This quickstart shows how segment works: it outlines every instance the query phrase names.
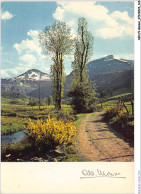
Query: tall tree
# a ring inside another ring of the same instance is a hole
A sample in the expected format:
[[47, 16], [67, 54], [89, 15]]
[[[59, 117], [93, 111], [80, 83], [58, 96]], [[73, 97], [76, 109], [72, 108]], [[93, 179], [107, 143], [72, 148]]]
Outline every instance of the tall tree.
[[91, 112], [94, 108], [94, 107], [96, 100], [96, 93], [93, 84], [89, 82], [87, 72], [86, 66], [89, 60], [93, 53], [94, 38], [90, 31], [88, 31], [88, 24], [86, 19], [82, 17], [83, 18], [79, 18], [78, 23], [78, 35], [75, 42], [75, 47], [74, 62], [72, 63], [73, 73], [73, 81], [71, 91], [70, 90], [69, 95], [71, 98], [71, 103], [73, 108], [76, 113], [87, 112]]
[[44, 31], [39, 34], [39, 37], [40, 43], [42, 47], [43, 53], [46, 55], [50, 55], [53, 61], [53, 65], [51, 67], [51, 76], [53, 84], [53, 96], [55, 104], [56, 109], [59, 110], [61, 109], [61, 100], [63, 93], [63, 89], [64, 71], [64, 67], [63, 60], [65, 55], [69, 55], [71, 53], [73, 46], [73, 42], [71, 34], [71, 29], [68, 25], [63, 22], [55, 22], [53, 25], [49, 26], [46, 27]]
[[77, 31], [78, 35], [76, 39], [75, 46], [75, 52], [74, 57], [73, 68], [75, 75], [74, 75], [76, 80], [76, 78], [80, 79], [77, 81], [83, 82], [86, 78], [87, 77], [86, 72], [86, 65], [88, 62], [93, 53], [94, 38], [91, 32], [89, 31], [88, 30], [88, 24], [86, 19], [82, 17], [78, 19], [78, 29]]

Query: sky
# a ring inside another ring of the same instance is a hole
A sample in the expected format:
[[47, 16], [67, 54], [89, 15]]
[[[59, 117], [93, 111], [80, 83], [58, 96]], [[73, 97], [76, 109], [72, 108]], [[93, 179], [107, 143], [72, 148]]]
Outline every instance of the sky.
[[[48, 74], [50, 71], [50, 65], [53, 63], [50, 56], [45, 56], [42, 52], [41, 46], [39, 44], [38, 36], [39, 32], [43, 31], [46, 26], [51, 25], [57, 20], [58, 21], [66, 22], [72, 29], [72, 32], [75, 37], [77, 29], [78, 18], [83, 17], [87, 18], [89, 29], [94, 37], [94, 51], [91, 60], [101, 58], [107, 55], [113, 55], [118, 58], [130, 59], [134, 59], [134, 3], [125, 1], [110, 2], [94, 1], [76, 1], [38, 2], [18, 2], [3, 2], [1, 5], [1, 78], [10, 78], [21, 74], [30, 69], [37, 69]], [[71, 64], [73, 61], [73, 52], [72, 55], [65, 56], [64, 63], [66, 75], [71, 72]]]

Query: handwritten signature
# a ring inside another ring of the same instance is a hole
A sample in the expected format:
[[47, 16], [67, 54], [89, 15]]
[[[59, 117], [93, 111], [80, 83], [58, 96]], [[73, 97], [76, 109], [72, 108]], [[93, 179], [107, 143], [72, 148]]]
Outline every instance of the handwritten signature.
[[101, 177], [110, 178], [127, 178], [123, 176], [122, 177], [121, 173], [117, 172], [108, 172], [110, 171], [106, 172], [102, 170], [98, 169], [94, 170], [96, 171], [83, 169], [82, 172], [82, 176], [80, 177], [81, 179], [88, 178], [101, 178], [99, 177], [103, 178]]

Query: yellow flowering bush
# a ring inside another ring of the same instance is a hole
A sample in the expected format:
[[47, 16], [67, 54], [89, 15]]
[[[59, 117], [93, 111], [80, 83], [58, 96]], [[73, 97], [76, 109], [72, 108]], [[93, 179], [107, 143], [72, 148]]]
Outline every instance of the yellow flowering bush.
[[127, 112], [125, 108], [123, 108], [118, 111], [118, 116], [120, 116], [120, 117], [127, 114]]
[[121, 117], [126, 115], [127, 113], [126, 109], [123, 107], [121, 109], [117, 109], [119, 108], [115, 106], [116, 107], [112, 106], [114, 107], [107, 108], [106, 107], [105, 112], [108, 117], [112, 117], [117, 115], [117, 116]]
[[39, 118], [36, 123], [32, 122], [30, 118], [27, 127], [28, 131], [29, 129], [29, 136], [33, 138], [37, 143], [41, 143], [46, 144], [52, 146], [52, 145], [56, 145], [71, 144], [75, 144], [75, 140], [74, 138], [76, 135], [76, 128], [72, 122], [64, 123], [63, 121], [59, 121], [54, 118], [50, 118], [50, 115], [46, 121], [47, 122], [43, 122], [43, 120], [39, 120]]

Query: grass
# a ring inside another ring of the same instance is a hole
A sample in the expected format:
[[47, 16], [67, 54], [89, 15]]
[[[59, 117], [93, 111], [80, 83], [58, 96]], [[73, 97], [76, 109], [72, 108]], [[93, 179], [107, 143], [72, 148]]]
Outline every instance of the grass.
[[78, 127], [86, 115], [87, 114], [83, 113], [81, 114], [77, 114], [77, 121], [76, 119], [75, 124], [76, 128], [78, 128]]
[[9, 144], [11, 145], [6, 145], [2, 147], [1, 158], [2, 161], [34, 161], [35, 156], [36, 157], [40, 159], [38, 160], [39, 162], [41, 157], [42, 161], [48, 161], [52, 162], [55, 161], [62, 162], [60, 161], [67, 162], [72, 162], [83, 161], [83, 159], [77, 151], [74, 145], [73, 146], [69, 146], [59, 147], [56, 149], [60, 151], [59, 152], [55, 150], [50, 150], [46, 147], [40, 147], [35, 144], [31, 140], [27, 138], [26, 140], [17, 143]]
[[[55, 109], [53, 105], [47, 106], [41, 106], [39, 109], [39, 106], [31, 106], [27, 105], [28, 103], [28, 99], [26, 102], [20, 99], [17, 104], [13, 104], [10, 99], [2, 98], [1, 110], [2, 120], [1, 125], [2, 135], [19, 130], [23, 130], [28, 121], [28, 118], [31, 118], [33, 120], [41, 119], [46, 120], [48, 116], [57, 118], [58, 120], [62, 120], [66, 122], [69, 121], [73, 121], [78, 129], [80, 124], [86, 115], [87, 114], [79, 114], [75, 116], [72, 111], [71, 106], [67, 105], [62, 105], [62, 110], [58, 112]], [[17, 161], [17, 159], [21, 159], [23, 161], [31, 161], [35, 156], [43, 158], [43, 160], [48, 161], [85, 161], [79, 153], [78, 143], [77, 138], [78, 140], [78, 134], [76, 137], [76, 145], [69, 145], [61, 147], [61, 153], [59, 153], [54, 150], [48, 150], [50, 148], [37, 146], [31, 139], [27, 138], [26, 140], [16, 143], [9, 145], [2, 146], [2, 161]], [[111, 116], [108, 120], [109, 123], [126, 136], [131, 135], [133, 139], [134, 125], [134, 119], [131, 113], [131, 102], [127, 101], [125, 104], [129, 111], [129, 115], [124, 117], [120, 117], [117, 115]], [[114, 105], [116, 106], [118, 97], [117, 95], [116, 98], [111, 98], [110, 100], [103, 102], [104, 109], [109, 108]], [[10, 158], [6, 156], [10, 154]], [[101, 107], [100, 103], [98, 106]], [[128, 128], [129, 130], [125, 129]]]
[[[70, 105], [62, 105], [62, 110], [58, 112], [55, 109], [53, 105], [47, 106], [34, 106], [27, 105], [29, 101], [26, 101], [26, 104], [22, 99], [14, 100], [3, 98], [1, 100], [1, 116], [2, 114], [1, 121], [1, 129], [2, 135], [3, 135], [21, 130], [23, 130], [28, 122], [28, 118], [31, 118], [32, 120], [36, 120], [39, 118], [45, 120], [46, 120], [48, 116], [57, 118], [58, 120], [62, 119], [66, 122], [69, 120], [74, 121], [77, 128], [86, 114], [80, 114], [76, 116], [73, 115], [72, 109]], [[31, 139], [27, 137], [26, 139], [20, 142], [15, 143], [8, 145], [3, 145], [2, 148], [2, 161], [17, 161], [17, 159], [19, 159], [23, 161], [32, 161], [32, 158], [36, 156], [36, 157], [40, 157], [48, 161], [82, 161], [82, 158], [79, 153], [77, 147], [77, 145], [68, 145], [63, 146], [63, 153], [59, 154], [54, 150], [52, 153], [46, 146], [45, 148], [35, 145], [35, 143]], [[10, 155], [10, 157], [6, 157]], [[15, 102], [16, 104], [13, 103]]]
[[127, 99], [133, 97], [133, 94], [131, 93], [124, 93], [126, 94], [122, 94], [105, 99], [107, 100], [105, 101], [110, 100], [117, 99], [115, 100], [123, 98], [125, 99], [126, 98]]
[[[104, 110], [114, 106], [116, 109], [118, 102], [119, 104], [119, 100], [122, 99], [124, 102], [125, 106], [126, 106], [130, 116], [131, 114], [132, 116], [132, 109], [131, 100], [129, 99], [133, 99], [133, 94], [131, 93], [127, 93], [123, 94], [111, 97], [104, 100], [104, 98], [102, 102], [102, 107]], [[96, 106], [100, 108], [101, 107], [101, 103], [100, 103]]]
[[[27, 124], [29, 118], [37, 120], [39, 118], [45, 119], [47, 118], [49, 113], [54, 107], [52, 106], [41, 107], [41, 109], [38, 108], [40, 107], [35, 107], [33, 108], [26, 105], [15, 105], [8, 104], [10, 102], [9, 99], [3, 99], [1, 109], [1, 113], [2, 117], [1, 127], [2, 135], [5, 134], [12, 132], [15, 132], [24, 129], [25, 124]], [[3, 104], [6, 103], [8, 103], [7, 104]]]
[[[40, 147], [35, 144], [30, 138], [27, 138], [26, 140], [8, 145], [2, 146], [2, 161], [16, 161], [20, 159], [20, 161], [32, 161], [32, 160], [35, 156], [41, 158], [46, 161], [46, 160], [51, 161], [55, 161], [71, 162], [84, 161], [83, 157], [79, 154], [78, 146], [77, 143], [73, 145], [66, 145], [62, 147], [62, 150], [64, 150], [60, 153], [55, 152], [55, 150], [51, 152], [50, 151], [47, 147]], [[83, 118], [84, 118], [86, 114], [79, 114], [78, 116], [77, 114], [77, 119], [75, 122], [76, 127], [78, 128]], [[8, 155], [9, 157], [7, 157]], [[77, 137], [76, 138], [77, 140]], [[9, 155], [10, 153], [10, 156]]]
[[2, 116], [1, 119], [1, 124], [2, 122], [1, 129], [1, 134], [3, 135], [14, 132], [24, 129], [24, 125], [27, 124], [28, 120], [26, 119], [16, 117], [12, 117]]
[[[40, 106], [40, 109], [39, 106], [31, 106], [22, 104], [11, 104], [11, 100], [10, 99], [2, 98], [1, 110], [2, 120], [1, 124], [2, 134], [6, 134], [12, 132], [13, 132], [24, 129], [24, 125], [28, 122], [28, 118], [30, 118], [36, 120], [39, 118], [40, 119], [46, 120], [49, 114], [52, 117], [56, 117], [58, 114], [55, 110], [53, 105], [47, 106]], [[62, 114], [69, 114], [72, 110], [70, 106], [68, 105], [62, 105]], [[24, 102], [20, 99], [18, 99], [19, 102]]]

